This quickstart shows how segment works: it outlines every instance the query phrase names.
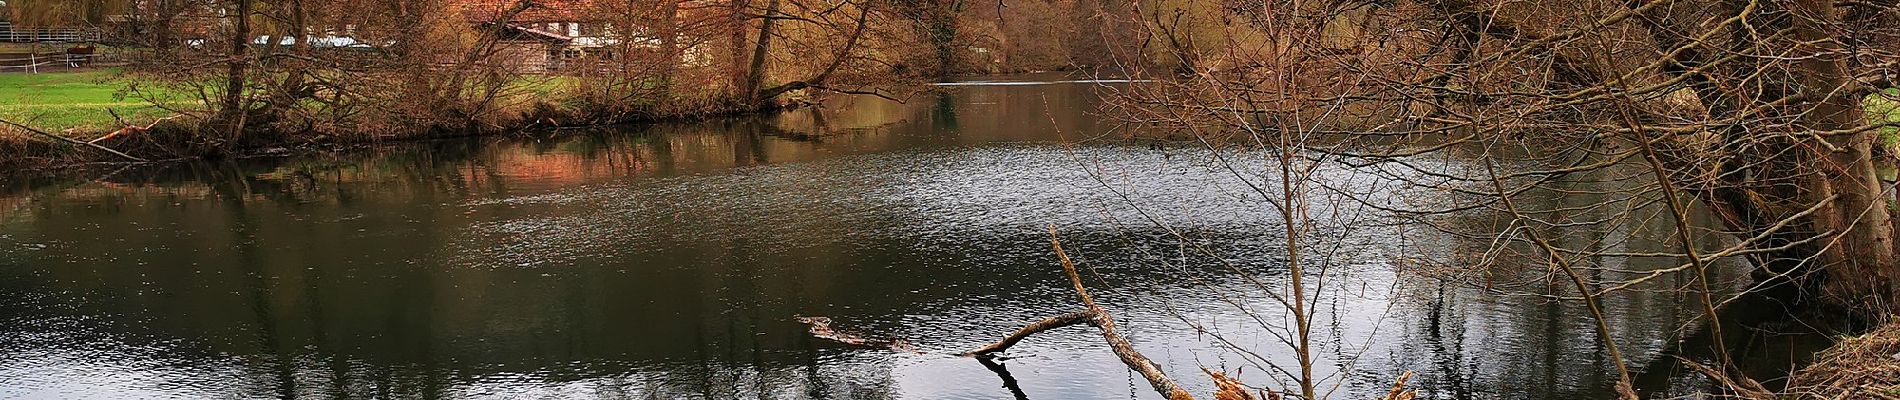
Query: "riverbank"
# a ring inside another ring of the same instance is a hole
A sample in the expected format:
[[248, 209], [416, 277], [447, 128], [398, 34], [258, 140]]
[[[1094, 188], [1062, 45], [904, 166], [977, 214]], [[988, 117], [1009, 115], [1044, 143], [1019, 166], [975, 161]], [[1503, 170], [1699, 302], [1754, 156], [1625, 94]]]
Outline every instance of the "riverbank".
[[15, 171], [51, 170], [84, 165], [124, 165], [226, 157], [269, 156], [325, 151], [383, 143], [503, 134], [541, 129], [724, 118], [767, 113], [800, 106], [810, 100], [794, 97], [752, 106], [729, 100], [721, 93], [701, 93], [690, 90], [650, 91], [652, 101], [623, 101], [612, 106], [596, 106], [579, 79], [559, 76], [522, 76], [473, 100], [435, 99], [436, 106], [424, 105], [425, 100], [412, 100], [409, 109], [344, 109], [319, 101], [301, 102], [291, 106], [273, 105], [266, 95], [254, 95], [240, 135], [227, 134], [208, 110], [206, 97], [113, 69], [38, 74], [0, 74], [0, 128], [0, 167]]
[[1895, 322], [1867, 334], [1842, 340], [1834, 346], [1818, 355], [1815, 362], [1794, 375], [1788, 392], [1789, 398], [1824, 400], [1847, 399], [1900, 399], [1900, 322]]

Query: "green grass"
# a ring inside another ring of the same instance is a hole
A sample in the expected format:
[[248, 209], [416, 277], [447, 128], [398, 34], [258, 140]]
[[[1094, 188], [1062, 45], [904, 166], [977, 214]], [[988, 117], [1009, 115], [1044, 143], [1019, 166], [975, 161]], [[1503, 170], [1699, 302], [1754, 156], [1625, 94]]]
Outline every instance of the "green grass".
[[[116, 70], [40, 73], [0, 73], [0, 118], [51, 132], [76, 131], [81, 137], [122, 127], [113, 116], [115, 112], [128, 123], [143, 123], [170, 115], [167, 111], [142, 98], [124, 94], [129, 82]], [[532, 76], [518, 79], [510, 83], [509, 91], [533, 99], [557, 99], [567, 97], [572, 89], [580, 84], [577, 78], [554, 76]], [[160, 92], [160, 101], [169, 104], [181, 105], [191, 101], [188, 97]]]
[[32, 74], [12, 73], [0, 74], [0, 118], [54, 132], [71, 129], [79, 131], [102, 131], [117, 127], [118, 123], [111, 114], [115, 112], [128, 122], [140, 123], [168, 115], [168, 112], [143, 99], [121, 95], [127, 84], [114, 78], [118, 75], [116, 71], [88, 71]]
[[580, 78], [561, 76], [526, 76], [515, 79], [512, 84], [514, 87], [543, 98], [566, 94], [581, 84]]
[[[1890, 88], [1885, 91], [1884, 95], [1875, 95], [1867, 97], [1863, 103], [1869, 118], [1877, 122], [1882, 121], [1900, 124], [1900, 102], [1893, 99], [1900, 99], [1900, 88]], [[1883, 143], [1891, 148], [1900, 147], [1900, 128], [1888, 127], [1881, 129], [1881, 136]]]

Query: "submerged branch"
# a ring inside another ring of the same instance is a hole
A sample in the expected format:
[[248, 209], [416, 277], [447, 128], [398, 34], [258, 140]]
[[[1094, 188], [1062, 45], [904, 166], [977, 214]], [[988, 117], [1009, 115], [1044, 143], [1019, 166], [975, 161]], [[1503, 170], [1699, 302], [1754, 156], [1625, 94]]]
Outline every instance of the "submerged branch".
[[1046, 331], [1075, 325], [1086, 324], [1093, 325], [1096, 314], [1091, 310], [1071, 313], [1047, 318], [1025, 326], [996, 342], [978, 349], [963, 353], [964, 356], [987, 356], [991, 354], [1004, 351], [1031, 335]]
[[[1119, 333], [1110, 314], [1098, 305], [1088, 293], [1073, 262], [1062, 249], [1054, 227], [1050, 226], [1050, 232], [1052, 245], [1068, 277], [1087, 309], [1082, 311], [1051, 317], [1021, 328], [1002, 340], [979, 349], [963, 353], [967, 356], [982, 357], [1005, 350], [1031, 335], [1053, 329], [1086, 323], [1099, 328], [1105, 340], [1117, 356], [1129, 369], [1142, 375], [1157, 393], [1170, 400], [1190, 400], [1194, 397], [1167, 375], [1153, 362], [1133, 348], [1132, 343]], [[1253, 398], [1248, 395], [1242, 399]]]

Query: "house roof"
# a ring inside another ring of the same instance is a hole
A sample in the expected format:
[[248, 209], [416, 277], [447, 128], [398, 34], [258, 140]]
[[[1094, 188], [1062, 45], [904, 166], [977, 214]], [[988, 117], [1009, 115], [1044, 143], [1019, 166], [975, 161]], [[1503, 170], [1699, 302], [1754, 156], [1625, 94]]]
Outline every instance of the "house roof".
[[539, 29], [513, 24], [506, 24], [505, 27], [525, 37], [548, 42], [561, 43], [566, 43], [572, 41], [572, 37]]
[[[573, 22], [584, 22], [595, 18], [594, 0], [526, 0], [533, 4], [529, 8], [518, 14], [508, 22], [519, 23]], [[520, 0], [450, 0], [451, 7], [459, 8], [465, 19], [472, 22], [495, 22], [508, 10], [516, 6]]]

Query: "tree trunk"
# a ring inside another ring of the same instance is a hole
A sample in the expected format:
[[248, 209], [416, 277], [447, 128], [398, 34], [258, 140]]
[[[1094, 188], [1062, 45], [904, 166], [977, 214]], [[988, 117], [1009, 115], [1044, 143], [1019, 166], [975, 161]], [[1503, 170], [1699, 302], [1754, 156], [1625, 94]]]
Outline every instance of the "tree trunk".
[[307, 63], [310, 56], [310, 45], [306, 39], [307, 31], [307, 14], [302, 0], [291, 0], [289, 35], [292, 39], [292, 54], [304, 59], [292, 61], [286, 64], [290, 66], [283, 81], [279, 86], [279, 107], [293, 107], [297, 101], [303, 98], [304, 84]]
[[[1193, 396], [1185, 390], [1173, 379], [1165, 374], [1158, 365], [1135, 349], [1130, 341], [1120, 334], [1112, 316], [1094, 300], [1087, 290], [1072, 260], [1066, 255], [1056, 234], [1055, 228], [1051, 225], [1050, 230], [1052, 247], [1074, 289], [1086, 308], [1082, 311], [1051, 317], [1024, 327], [999, 341], [962, 354], [966, 356], [982, 357], [1004, 351], [1029, 336], [1041, 332], [1063, 327], [1085, 324], [1096, 326], [1113, 352], [1130, 370], [1143, 376], [1155, 391], [1169, 400], [1192, 400]], [[1243, 397], [1216, 397], [1252, 399], [1243, 391], [1236, 394]], [[1225, 377], [1208, 371], [1218, 382]], [[1236, 396], [1234, 392], [1227, 396]]]
[[671, 88], [675, 75], [682, 61], [682, 51], [678, 44], [679, 28], [678, 13], [680, 0], [662, 0], [659, 25], [657, 30], [660, 36], [661, 50], [665, 53], [659, 71], [659, 77], [662, 95], [672, 93]]
[[237, 0], [234, 25], [231, 37], [225, 92], [220, 105], [220, 114], [229, 131], [229, 138], [236, 138], [243, 129], [244, 121], [242, 101], [246, 84], [246, 73], [249, 62], [249, 42], [251, 38], [250, 19], [253, 4], [253, 0]]
[[747, 62], [747, 46], [746, 30], [750, 17], [746, 14], [751, 0], [731, 0], [729, 4], [730, 19], [728, 23], [728, 34], [730, 66], [728, 77], [730, 86], [733, 91], [730, 96], [735, 101], [742, 101], [750, 96], [751, 90], [745, 86], [749, 75], [746, 70]]
[[808, 79], [789, 82], [769, 88], [756, 90], [753, 97], [757, 104], [792, 91], [810, 88], [823, 88], [827, 79], [843, 65], [850, 57], [851, 52], [855, 49], [866, 31], [870, 11], [869, 4], [861, 5], [852, 33], [847, 36], [843, 45], [838, 49], [830, 63], [816, 74]]
[[759, 97], [759, 90], [765, 78], [766, 70], [766, 58], [768, 57], [779, 4], [779, 0], [768, 0], [760, 26], [758, 36], [751, 54], [744, 90], [748, 107], [759, 107], [765, 99]]
[[1866, 124], [1856, 83], [1838, 54], [1849, 54], [1827, 29], [1842, 22], [1832, 2], [1823, 0], [1801, 0], [1794, 3], [1792, 35], [1807, 48], [1801, 54], [1813, 54], [1794, 64], [1797, 74], [1795, 79], [1811, 106], [1797, 119], [1802, 127], [1826, 141], [1808, 146], [1815, 156], [1813, 161], [1822, 166], [1803, 182], [1804, 190], [1814, 202], [1830, 196], [1837, 199], [1816, 215], [1813, 227], [1816, 232], [1841, 232], [1833, 246], [1826, 247], [1818, 258], [1826, 273], [1825, 295], [1835, 302], [1853, 309], [1864, 318], [1883, 320], [1891, 310], [1896, 280], [1900, 280], [1900, 273], [1896, 272], [1892, 224], [1886, 189], [1876, 174], [1877, 165], [1872, 153], [1877, 131], [1845, 132]]
[[946, 78], [955, 71], [955, 51], [954, 44], [957, 33], [955, 22], [956, 2], [933, 1], [924, 4], [927, 9], [919, 11], [920, 16], [925, 19], [925, 28], [928, 33], [929, 40], [936, 54], [937, 63], [935, 74], [938, 79]]
[[[1776, 20], [1775, 14], [1788, 14], [1785, 26], [1798, 43], [1792, 53], [1805, 55], [1787, 66], [1790, 80], [1749, 92], [1724, 84], [1727, 78], [1752, 75], [1777, 67], [1769, 60], [1746, 57], [1723, 61], [1721, 55], [1761, 53], [1763, 44], [1741, 26], [1698, 25], [1655, 13], [1637, 19], [1661, 49], [1682, 48], [1662, 71], [1672, 76], [1681, 76], [1714, 121], [1729, 121], [1709, 128], [1723, 139], [1719, 151], [1733, 157], [1708, 167], [1676, 162], [1670, 168], [1709, 176], [1713, 183], [1686, 182], [1731, 230], [1751, 235], [1774, 231], [1757, 249], [1780, 249], [1751, 257], [1758, 279], [1789, 281], [1788, 291], [1853, 311], [1864, 320], [1878, 321], [1889, 315], [1900, 273], [1896, 273], [1892, 223], [1887, 192], [1875, 172], [1893, 162], [1873, 157], [1877, 133], [1850, 131], [1866, 123], [1857, 85], [1839, 55], [1847, 53], [1830, 29], [1845, 22], [1830, 1], [1800, 0], [1785, 4], [1792, 10], [1758, 10], [1733, 24]], [[1778, 117], [1792, 118], [1797, 134], [1766, 132], [1780, 137], [1761, 138], [1762, 133], [1740, 122], [1750, 110], [1767, 107], [1787, 95], [1806, 100], [1787, 105]], [[1685, 33], [1720, 29], [1729, 31], [1726, 41], [1704, 42]], [[1745, 2], [1722, 2], [1717, 15], [1738, 15], [1751, 8]], [[1810, 209], [1812, 213], [1790, 226], [1775, 226]], [[1805, 244], [1798, 243], [1821, 235], [1830, 235]]]

